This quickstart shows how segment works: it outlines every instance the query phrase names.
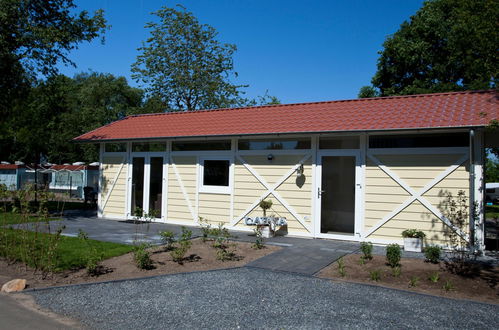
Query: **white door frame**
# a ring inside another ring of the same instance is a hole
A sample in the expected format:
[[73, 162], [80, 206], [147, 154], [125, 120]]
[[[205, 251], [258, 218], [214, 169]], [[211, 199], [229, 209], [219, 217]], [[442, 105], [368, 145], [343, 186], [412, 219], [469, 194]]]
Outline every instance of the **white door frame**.
[[[162, 191], [161, 212], [161, 222], [166, 222], [166, 206], [165, 199], [167, 188], [167, 172], [168, 162], [167, 153], [163, 152], [132, 152], [130, 155], [130, 159], [127, 182], [128, 182], [127, 187], [127, 219], [134, 219], [133, 210], [131, 210], [132, 200], [132, 186], [133, 164], [133, 158], [144, 157], [144, 176], [143, 199], [143, 210], [144, 214], [149, 213], [150, 178], [150, 174], [151, 166], [150, 167], [151, 158], [156, 157], [162, 157], [163, 159]], [[159, 221], [159, 218], [155, 219]]]
[[[314, 237], [320, 238], [324, 238], [355, 241], [359, 241], [360, 238], [362, 214], [361, 210], [362, 206], [362, 187], [363, 189], [361, 151], [358, 149], [342, 149], [340, 150], [322, 150], [317, 152], [316, 179], [315, 204], [314, 233]], [[322, 188], [322, 158], [328, 156], [350, 156], [355, 157], [356, 168], [355, 169], [355, 214], [354, 233], [350, 234], [324, 234], [320, 232], [321, 224], [321, 204], [322, 198], [321, 194]]]

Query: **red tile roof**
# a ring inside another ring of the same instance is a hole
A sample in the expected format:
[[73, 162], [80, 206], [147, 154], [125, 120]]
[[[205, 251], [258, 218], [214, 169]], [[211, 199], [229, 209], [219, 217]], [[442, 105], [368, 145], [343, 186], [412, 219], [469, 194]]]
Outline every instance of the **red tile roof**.
[[223, 109], [153, 114], [130, 116], [87, 133], [75, 138], [76, 141], [97, 141], [131, 139], [218, 136], [289, 133], [299, 133], [388, 130], [407, 129], [467, 127], [486, 126], [491, 120], [499, 118], [498, 95], [497, 91], [489, 90], [388, 97], [309, 103], [275, 105], [228, 109]]

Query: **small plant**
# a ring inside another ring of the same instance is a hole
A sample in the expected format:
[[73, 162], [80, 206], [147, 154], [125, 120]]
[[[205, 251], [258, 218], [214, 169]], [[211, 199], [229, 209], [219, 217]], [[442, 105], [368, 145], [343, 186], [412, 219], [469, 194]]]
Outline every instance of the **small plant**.
[[165, 246], [165, 250], [170, 250], [172, 249], [175, 242], [175, 236], [173, 232], [169, 231], [160, 231], [159, 234], [163, 243]]
[[150, 256], [150, 252], [147, 250], [150, 246], [150, 245], [146, 243], [143, 243], [136, 245], [134, 249], [134, 260], [136, 264], [136, 266], [140, 269], [148, 270], [153, 268], [153, 262]]
[[364, 256], [360, 256], [359, 261], [359, 265], [365, 265], [366, 261], [365, 262], [365, 258]]
[[251, 246], [255, 249], [261, 249], [265, 248], [265, 244], [262, 233], [261, 228], [257, 227], [254, 231], [256, 238], [254, 244]]
[[103, 257], [103, 255], [98, 253], [94, 245], [89, 242], [88, 235], [81, 229], [79, 229], [78, 238], [83, 241], [84, 241], [87, 247], [88, 252], [86, 256], [85, 265], [87, 270], [87, 274], [91, 276], [97, 276], [101, 274], [104, 268], [99, 264]]
[[388, 265], [393, 268], [394, 267], [398, 266], [400, 264], [401, 254], [401, 249], [399, 245], [397, 244], [391, 244], [387, 246], [386, 251], [386, 257]]
[[392, 270], [392, 275], [395, 277], [399, 277], [401, 274], [401, 267], [399, 266], [395, 266], [397, 267], [393, 267]]
[[361, 242], [360, 244], [360, 248], [363, 254], [364, 259], [371, 260], [372, 260], [373, 256], [372, 257], [373, 246], [371, 242]]
[[207, 219], [203, 218], [204, 217], [199, 217], [200, 231], [201, 229], [202, 235], [202, 241], [205, 242], [207, 241], [209, 236], [210, 236], [211, 230], [211, 225], [212, 224], [208, 223]]
[[450, 290], [454, 290], [454, 286], [450, 280], [447, 280], [443, 286], [442, 288], [447, 292], [452, 291]]
[[338, 267], [338, 271], [341, 277], [345, 277], [346, 273], [343, 257], [340, 257], [337, 261]]
[[424, 254], [426, 258], [426, 261], [436, 264], [439, 263], [440, 258], [441, 254], [441, 248], [437, 246], [429, 246], [424, 249]]
[[266, 217], [266, 211], [271, 208], [273, 204], [271, 200], [261, 200], [259, 204], [259, 206], [263, 211], [263, 216]]
[[431, 274], [428, 279], [433, 283], [437, 283], [438, 282], [440, 278], [440, 274], [438, 272], [434, 272], [436, 273]]
[[402, 237], [405, 238], [418, 238], [422, 239], [426, 236], [425, 233], [417, 229], [407, 229], [402, 232]]
[[409, 287], [416, 287], [419, 281], [419, 277], [415, 276], [413, 276], [410, 278]]
[[181, 227], [182, 233], [179, 240], [178, 241], [178, 246], [174, 247], [174, 248], [170, 253], [172, 257], [173, 261], [178, 262], [176, 263], [182, 264], [184, 260], [185, 256], [185, 255], [191, 246], [192, 244], [191, 240], [192, 236], [192, 231], [188, 229], [185, 227]]
[[374, 281], [378, 282], [381, 278], [381, 274], [380, 270], [373, 270], [371, 271], [370, 272], [370, 278], [373, 282]]

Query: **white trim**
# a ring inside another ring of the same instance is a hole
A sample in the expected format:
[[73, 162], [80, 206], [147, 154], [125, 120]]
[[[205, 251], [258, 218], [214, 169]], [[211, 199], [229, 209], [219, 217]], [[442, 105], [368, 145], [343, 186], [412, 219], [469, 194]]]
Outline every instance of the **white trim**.
[[274, 150], [239, 150], [237, 153], [242, 156], [251, 156], [266, 155], [270, 154], [275, 155], [300, 155], [307, 154], [311, 153], [312, 149], [288, 149], [290, 150], [282, 149], [276, 149]]
[[356, 235], [362, 240], [365, 226], [365, 209], [366, 177], [366, 171], [367, 155], [368, 139], [367, 134], [363, 133], [360, 137], [360, 169], [359, 173], [360, 177], [359, 180], [361, 184], [361, 191], [359, 195], [359, 206], [358, 210], [359, 212], [359, 216], [357, 220]]
[[319, 136], [313, 136], [311, 141], [312, 153], [312, 163], [311, 168], [312, 188], [310, 196], [311, 214], [310, 223], [311, 221], [311, 232], [314, 237], [315, 233], [321, 229], [316, 226], [317, 205], [316, 200], [316, 193], [318, 185], [317, 176], [317, 154], [318, 150]]
[[196, 178], [195, 197], [195, 213], [196, 213], [194, 221], [199, 224], [199, 213], [200, 215], [199, 208], [199, 204], [200, 184], [200, 164], [199, 157], [196, 157]]
[[231, 185], [230, 194], [230, 201], [229, 220], [229, 224], [233, 222], [234, 220], [234, 210], [235, 188], [235, 160], [237, 153], [237, 139], [233, 138], [232, 140], [231, 138], [231, 166], [230, 173], [232, 174], [230, 178], [230, 187]]
[[[199, 193], [206, 193], [221, 194], [230, 195], [232, 188], [232, 182], [231, 178], [234, 175], [233, 170], [233, 161], [231, 155], [225, 156], [217, 156], [203, 156], [197, 158], [197, 163], [196, 168], [198, 177], [196, 191]], [[220, 186], [204, 185], [204, 162], [207, 160], [212, 160], [219, 161], [217, 160], [225, 161], [229, 161], [229, 171], [228, 186]]]
[[231, 150], [220, 150], [216, 151], [173, 151], [169, 153], [173, 156], [199, 156], [212, 157], [223, 156], [227, 156], [231, 154]]
[[125, 218], [131, 218], [131, 213], [130, 209], [131, 205], [130, 203], [131, 195], [131, 175], [132, 175], [130, 162], [131, 158], [130, 159], [131, 142], [127, 142], [127, 146], [126, 161], [126, 165], [127, 169], [125, 185]]
[[196, 222], [196, 215], [195, 210], [194, 210], [188, 195], [180, 175], [173, 159], [174, 156], [170, 154], [170, 162], [175, 174], [176, 179], [180, 189], [183, 195], [190, 212], [194, 222]]
[[99, 146], [99, 168], [98, 189], [98, 199], [97, 214], [98, 218], [102, 218], [103, 216], [102, 199], [103, 176], [103, 159], [104, 143], [100, 143]]
[[368, 153], [368, 157], [384, 172], [392, 179], [411, 195], [410, 197], [379, 221], [372, 227], [364, 233], [363, 237], [367, 238], [408, 206], [412, 204], [416, 199], [438, 218], [453, 230], [466, 240], [468, 240], [468, 236], [462, 232], [460, 228], [455, 227], [447, 218], [430, 203], [425, 199], [422, 195], [432, 188], [462, 165], [468, 158], [468, 154], [465, 154], [454, 163], [429, 182], [424, 187], [417, 191], [416, 191], [406, 183], [397, 175], [386, 166], [382, 164], [380, 160], [373, 155]]
[[264, 193], [233, 222], [232, 225], [235, 225], [251, 212], [261, 201], [271, 194], [286, 208], [289, 213], [293, 215], [301, 224], [304, 228], [310, 231], [310, 226], [308, 226], [302, 216], [297, 213], [292, 206], [288, 204], [276, 190], [283, 183], [296, 171], [299, 166], [303, 165], [303, 163], [311, 157], [311, 154], [307, 154], [283, 176], [275, 183], [271, 186], [239, 155], [236, 156], [237, 158], [248, 171], [268, 190]]

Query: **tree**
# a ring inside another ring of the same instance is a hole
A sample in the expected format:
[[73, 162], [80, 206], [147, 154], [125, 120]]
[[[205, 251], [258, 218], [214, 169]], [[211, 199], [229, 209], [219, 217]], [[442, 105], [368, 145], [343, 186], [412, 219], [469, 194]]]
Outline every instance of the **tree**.
[[364, 86], [362, 87], [361, 87], [358, 94], [358, 98], [369, 98], [376, 97], [380, 96], [378, 90], [372, 86]]
[[230, 83], [229, 78], [238, 74], [233, 71], [233, 62], [232, 57], [236, 49], [236, 45], [219, 42], [216, 38], [218, 34], [214, 28], [208, 25], [199, 23], [192, 13], [187, 11], [182, 6], [179, 10], [163, 7], [154, 13], [160, 21], [147, 23], [146, 28], [151, 29], [151, 36], [139, 50], [141, 54], [137, 57], [137, 61], [132, 65], [133, 78], [145, 84], [148, 95], [156, 100], [160, 99], [165, 109], [180, 111], [229, 107], [238, 106], [241, 102], [241, 87]]
[[499, 164], [498, 160], [493, 158], [494, 157], [487, 157], [485, 168], [485, 178], [486, 182], [499, 182]]
[[382, 96], [393, 95], [426, 93], [494, 88], [497, 84], [498, 60], [499, 31], [496, 26], [499, 19], [499, 0], [427, 0], [423, 6], [408, 22], [404, 22], [396, 33], [385, 40], [377, 65], [378, 69], [372, 80], [373, 86], [379, 88]]

